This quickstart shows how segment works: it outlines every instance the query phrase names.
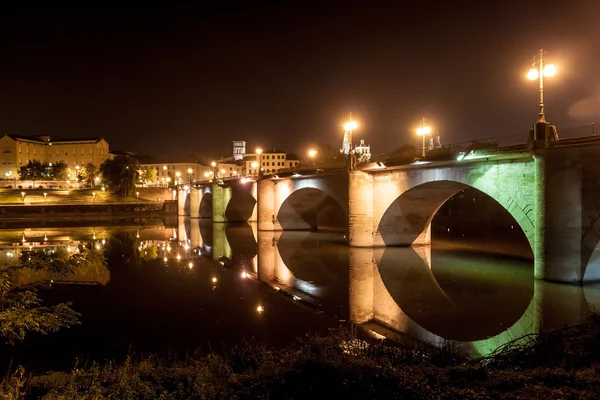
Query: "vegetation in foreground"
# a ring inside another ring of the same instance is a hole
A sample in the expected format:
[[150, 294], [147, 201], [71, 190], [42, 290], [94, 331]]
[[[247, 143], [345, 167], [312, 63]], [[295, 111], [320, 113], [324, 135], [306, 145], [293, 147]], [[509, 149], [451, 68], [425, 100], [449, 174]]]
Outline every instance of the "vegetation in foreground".
[[449, 349], [432, 349], [418, 345], [396, 345], [385, 342], [368, 345], [346, 333], [337, 333], [325, 338], [306, 338], [291, 349], [272, 351], [253, 345], [235, 348], [224, 357], [214, 355], [191, 357], [184, 361], [168, 361], [151, 358], [136, 359], [132, 357], [120, 364], [111, 363], [86, 367], [77, 366], [68, 373], [31, 378], [21, 367], [5, 378], [0, 386], [0, 398], [89, 399], [257, 399], [352, 398], [392, 399], [397, 398], [431, 399], [446, 398], [508, 398], [531, 399], [576, 398], [581, 399], [596, 398], [600, 385], [600, 316], [592, 316], [583, 324], [548, 334], [533, 336], [511, 343], [487, 358], [473, 361], [460, 358]]

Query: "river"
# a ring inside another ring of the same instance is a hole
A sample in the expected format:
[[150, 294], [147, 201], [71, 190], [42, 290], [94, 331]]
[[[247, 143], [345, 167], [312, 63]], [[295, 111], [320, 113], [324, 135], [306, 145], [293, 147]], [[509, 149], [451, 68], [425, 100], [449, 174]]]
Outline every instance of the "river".
[[4, 224], [0, 232], [0, 259], [6, 264], [15, 263], [21, 255], [36, 251], [55, 251], [60, 248], [76, 254], [85, 246], [103, 253], [108, 264], [84, 267], [67, 276], [25, 270], [19, 276], [17, 286], [37, 286], [46, 305], [72, 301], [72, 307], [81, 314], [81, 324], [46, 336], [31, 333], [24, 342], [0, 347], [1, 366], [20, 364], [31, 370], [71, 369], [77, 358], [86, 362], [123, 359], [131, 352], [177, 358], [196, 352], [223, 352], [245, 342], [253, 342], [275, 347], [290, 345], [305, 334], [324, 334], [340, 325], [359, 324], [373, 337], [394, 339], [405, 335], [439, 346], [450, 340], [459, 351], [474, 357], [487, 355], [499, 346], [524, 335], [558, 328], [581, 321], [587, 314], [600, 308], [600, 285], [572, 286], [536, 281], [533, 277], [533, 262], [526, 258], [514, 258], [477, 251], [461, 242], [448, 239], [434, 241], [432, 246], [409, 248], [362, 249], [346, 247], [344, 234], [332, 232], [257, 232], [255, 224], [224, 225], [196, 219], [173, 218], [169, 219], [132, 219]]

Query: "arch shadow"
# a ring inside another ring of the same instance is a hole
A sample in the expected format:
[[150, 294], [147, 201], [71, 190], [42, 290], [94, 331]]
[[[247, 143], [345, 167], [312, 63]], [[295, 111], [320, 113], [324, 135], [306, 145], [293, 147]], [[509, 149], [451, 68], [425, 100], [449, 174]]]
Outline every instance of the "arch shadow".
[[202, 196], [200, 203], [199, 210], [199, 217], [203, 219], [212, 219], [213, 215], [212, 193], [206, 191]]
[[289, 195], [285, 200], [278, 211], [277, 218], [283, 230], [330, 230], [343, 232], [347, 230], [347, 213], [341, 203], [332, 196], [320, 189], [304, 187], [296, 190]]
[[252, 195], [253, 182], [246, 182], [242, 180], [236, 180], [231, 182], [231, 198], [225, 211], [225, 216], [228, 221], [244, 222], [249, 220], [253, 212], [257, 202], [253, 194]]
[[390, 204], [379, 222], [378, 231], [385, 246], [408, 246], [416, 244], [429, 244], [431, 235], [430, 228], [432, 220], [440, 209], [447, 201], [458, 193], [466, 189], [470, 189], [476, 191], [487, 199], [498, 205], [510, 216], [518, 230], [528, 241], [530, 249], [533, 249], [532, 238], [528, 237], [518, 218], [499, 201], [492, 196], [477, 188], [460, 182], [441, 180], [420, 184], [406, 191]]

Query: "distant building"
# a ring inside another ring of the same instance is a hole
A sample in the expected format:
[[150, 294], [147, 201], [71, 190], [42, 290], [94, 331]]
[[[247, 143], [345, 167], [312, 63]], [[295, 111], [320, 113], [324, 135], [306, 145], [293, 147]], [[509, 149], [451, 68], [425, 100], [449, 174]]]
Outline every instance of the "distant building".
[[104, 138], [59, 139], [48, 136], [27, 136], [5, 135], [0, 138], [1, 157], [0, 178], [11, 179], [18, 179], [20, 167], [26, 165], [29, 161], [38, 160], [44, 163], [55, 163], [61, 161], [65, 162], [71, 169], [89, 163], [99, 166], [110, 157], [109, 144]]
[[364, 161], [369, 161], [371, 158], [371, 154], [370, 145], [366, 145], [364, 140], [361, 139], [359, 144], [355, 147], [354, 151], [357, 156], [358, 157]]
[[246, 142], [244, 141], [233, 141], [233, 156], [236, 161], [242, 160], [246, 152]]
[[[274, 150], [265, 150], [260, 154], [254, 153], [244, 154], [242, 158], [238, 160], [234, 157], [229, 157], [218, 160], [214, 171], [219, 178], [230, 178], [238, 176], [257, 176], [261, 170], [266, 174], [276, 173], [278, 170], [293, 168], [297, 166], [299, 162], [298, 156], [280, 150], [272, 149]], [[234, 145], [234, 155], [235, 153], [235, 143]]]
[[280, 150], [272, 149], [274, 150], [267, 150], [263, 151], [261, 155], [256, 155], [260, 161], [260, 167], [263, 173], [275, 173], [282, 169], [287, 169], [295, 167], [298, 165], [299, 161], [298, 157], [295, 155], [286, 153]]

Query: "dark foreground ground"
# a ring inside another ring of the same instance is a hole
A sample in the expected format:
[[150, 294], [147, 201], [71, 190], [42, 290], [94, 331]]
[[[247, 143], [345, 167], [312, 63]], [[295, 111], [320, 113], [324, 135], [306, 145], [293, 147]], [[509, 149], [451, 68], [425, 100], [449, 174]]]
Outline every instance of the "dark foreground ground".
[[591, 316], [584, 324], [543, 335], [526, 337], [511, 343], [491, 356], [481, 360], [466, 360], [455, 356], [451, 348], [435, 349], [413, 344], [367, 343], [345, 332], [336, 332], [326, 338], [306, 338], [288, 350], [268, 351], [258, 346], [248, 345], [232, 349], [227, 356], [208, 355], [175, 362], [150, 358], [137, 359], [133, 356], [124, 363], [73, 368], [70, 373], [51, 374], [41, 377], [32, 377], [19, 368], [0, 383], [0, 399], [213, 399], [315, 399], [324, 398], [349, 399], [597, 399], [600, 391], [600, 316]]

